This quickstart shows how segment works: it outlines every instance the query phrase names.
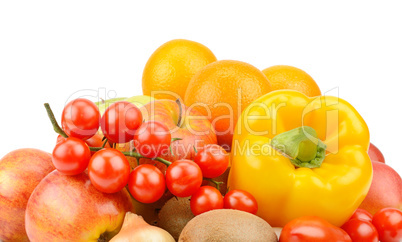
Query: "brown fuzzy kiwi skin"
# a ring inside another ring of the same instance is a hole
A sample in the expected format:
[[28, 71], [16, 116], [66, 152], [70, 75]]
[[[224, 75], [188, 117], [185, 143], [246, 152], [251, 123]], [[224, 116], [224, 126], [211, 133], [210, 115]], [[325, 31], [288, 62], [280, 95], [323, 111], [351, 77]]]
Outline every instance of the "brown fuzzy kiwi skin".
[[136, 214], [142, 216], [144, 220], [148, 223], [152, 225], [156, 225], [157, 223], [158, 217], [158, 213], [162, 207], [167, 201], [173, 197], [173, 195], [169, 192], [165, 192], [161, 199], [160, 199], [156, 202], [148, 204], [144, 204], [137, 201], [133, 198], [132, 199], [135, 208]]
[[259, 217], [249, 213], [237, 210], [227, 209], [220, 209], [218, 210], [214, 210], [201, 214], [197, 216], [189, 222], [187, 224], [181, 233], [178, 241], [181, 242], [228, 241], [246, 241], [277, 242], [278, 239], [273, 229], [266, 221]]
[[173, 197], [165, 203], [165, 204], [159, 212], [158, 217], [158, 221], [157, 225], [170, 233], [177, 242], [179, 237], [182, 230], [190, 220], [194, 218], [193, 214], [190, 207], [190, 197], [180, 198], [182, 197]]

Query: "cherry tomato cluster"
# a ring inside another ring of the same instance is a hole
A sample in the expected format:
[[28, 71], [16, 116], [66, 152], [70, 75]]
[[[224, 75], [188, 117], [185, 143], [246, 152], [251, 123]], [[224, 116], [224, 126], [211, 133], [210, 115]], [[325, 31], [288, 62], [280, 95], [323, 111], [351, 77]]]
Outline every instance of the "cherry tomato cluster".
[[373, 217], [368, 211], [358, 208], [347, 222], [339, 228], [331, 224], [322, 218], [314, 216], [306, 216], [294, 219], [283, 227], [279, 240], [280, 242], [285, 241], [341, 241], [350, 242], [354, 241], [375, 242], [393, 242], [402, 241], [402, 211], [395, 208], [384, 208], [376, 212]]
[[378, 211], [372, 216], [368, 211], [358, 208], [352, 216], [341, 228], [347, 232], [352, 240], [353, 241], [385, 241], [383, 242], [392, 241], [402, 241], [402, 211], [398, 209], [394, 208], [384, 208]]
[[216, 209], [234, 209], [256, 214], [258, 210], [258, 205], [256, 199], [249, 193], [243, 190], [233, 190], [229, 192], [223, 197], [219, 191], [215, 188], [210, 186], [203, 186], [198, 189], [196, 193], [192, 195], [190, 202], [191, 211], [194, 215], [198, 215], [205, 212]]
[[[166, 188], [176, 197], [191, 197], [191, 209], [195, 215], [214, 209], [226, 208], [231, 209], [236, 209], [256, 214], [258, 209], [257, 201], [250, 193], [240, 190], [234, 190], [227, 193], [224, 198], [217, 188], [202, 185], [204, 178], [209, 179], [215, 178], [223, 174], [227, 169], [229, 162], [229, 157], [227, 153], [221, 146], [214, 144], [207, 145], [197, 151], [193, 161], [185, 159], [179, 160], [172, 163], [159, 157], [169, 153], [172, 138], [169, 129], [162, 123], [155, 121], [143, 122], [141, 111], [134, 105], [128, 102], [122, 101], [111, 104], [105, 111], [102, 118], [96, 105], [89, 100], [80, 98], [72, 101], [65, 106], [62, 116], [62, 128], [67, 137], [59, 136], [52, 158], [55, 167], [62, 173], [66, 175], [77, 175], [88, 169], [88, 175], [95, 188], [104, 193], [116, 193], [126, 186], [133, 197], [141, 203], [154, 203], [164, 195]], [[134, 143], [136, 158], [143, 157], [160, 161], [168, 166], [164, 175], [157, 167], [150, 164], [142, 164], [135, 167], [132, 172], [126, 156], [131, 154], [125, 154], [111, 147], [110, 143], [125, 143], [130, 141]], [[90, 146], [101, 147], [91, 151]], [[100, 126], [104, 137], [98, 133]]]
[[[170, 145], [171, 137], [169, 130], [164, 124], [155, 121], [143, 122], [141, 112], [133, 103], [122, 101], [111, 104], [105, 111], [102, 118], [97, 107], [94, 103], [87, 99], [79, 98], [68, 103], [65, 107], [62, 114], [62, 129], [67, 137], [59, 136], [53, 152], [52, 161], [58, 171], [66, 175], [76, 175], [81, 173], [88, 169], [88, 174], [92, 184], [100, 191], [107, 193], [114, 193], [119, 191], [124, 188], [127, 184], [135, 184], [139, 183], [131, 182], [141, 175], [138, 171], [134, 172], [130, 175], [130, 165], [125, 155], [121, 152], [112, 148], [109, 143], [125, 143], [133, 140], [138, 150], [137, 154], [147, 158], [154, 158], [167, 152]], [[98, 147], [99, 150], [91, 151], [89, 146]], [[97, 132], [101, 126], [103, 136]]]

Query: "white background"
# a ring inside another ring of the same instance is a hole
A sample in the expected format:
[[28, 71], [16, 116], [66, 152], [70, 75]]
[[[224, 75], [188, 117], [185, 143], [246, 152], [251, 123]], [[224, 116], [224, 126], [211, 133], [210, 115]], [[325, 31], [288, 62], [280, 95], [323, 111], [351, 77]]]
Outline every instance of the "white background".
[[247, 62], [261, 69], [278, 64], [293, 65], [306, 71], [317, 81], [323, 93], [338, 87], [339, 96], [352, 104], [365, 119], [370, 129], [371, 141], [383, 151], [387, 162], [402, 175], [401, 144], [401, 121], [402, 103], [401, 99], [402, 65], [402, 15], [398, 4], [382, 1], [376, 3], [347, 1], [328, 4], [317, 1], [309, 1], [273, 3], [250, 1], [200, 1], [196, 2], [180, 1], [150, 2], [142, 0], [140, 4], [133, 1], [0, 1], [0, 158], [13, 149], [27, 147], [37, 148], [51, 152], [56, 138], [42, 104], [49, 101], [59, 119], [64, 105], [74, 93], [83, 89], [96, 90], [104, 88], [108, 91], [113, 90], [119, 96], [132, 96], [142, 94], [141, 81], [143, 67], [154, 50], [166, 41], [177, 38], [185, 38], [199, 42], [209, 47], [219, 59], [233, 59]]

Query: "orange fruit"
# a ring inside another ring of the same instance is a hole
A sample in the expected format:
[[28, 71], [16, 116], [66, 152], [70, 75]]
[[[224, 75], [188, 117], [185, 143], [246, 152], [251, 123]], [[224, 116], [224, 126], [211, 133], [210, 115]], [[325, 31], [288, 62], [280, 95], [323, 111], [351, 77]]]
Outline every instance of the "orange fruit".
[[151, 55], [144, 68], [142, 79], [142, 83], [143, 95], [152, 96], [158, 99], [170, 99], [175, 100], [180, 97], [183, 99], [185, 94], [186, 89], [190, 80], [199, 69], [217, 60], [214, 54], [205, 46], [199, 43], [193, 41], [181, 39], [176, 39], [165, 43], [161, 46]]
[[314, 80], [309, 74], [302, 70], [298, 68], [292, 66], [282, 65], [275, 65], [277, 66], [268, 67], [262, 71], [266, 76], [271, 84], [273, 90], [288, 89], [295, 90], [300, 92], [310, 97], [319, 96], [322, 94], [317, 84]]
[[238, 118], [243, 110], [253, 101], [263, 95], [271, 91], [271, 87], [269, 81], [261, 71], [252, 65], [243, 62], [230, 60], [222, 60], [210, 64], [201, 69], [191, 80], [187, 88], [184, 101], [186, 106], [190, 108], [196, 108], [210, 119], [216, 131], [219, 145], [223, 146], [227, 150], [231, 149], [233, 132]]

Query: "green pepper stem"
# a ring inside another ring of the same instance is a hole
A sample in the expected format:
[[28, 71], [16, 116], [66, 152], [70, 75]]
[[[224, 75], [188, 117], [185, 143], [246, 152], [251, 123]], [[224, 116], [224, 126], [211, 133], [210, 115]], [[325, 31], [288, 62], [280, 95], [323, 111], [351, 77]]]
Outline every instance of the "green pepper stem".
[[271, 145], [274, 149], [278, 151], [283, 155], [289, 158], [293, 165], [297, 167], [316, 168], [320, 167], [325, 157], [326, 145], [322, 141], [317, 138], [318, 137], [316, 131], [311, 127], [307, 126], [303, 126], [298, 128], [282, 133], [274, 137], [271, 141]]

